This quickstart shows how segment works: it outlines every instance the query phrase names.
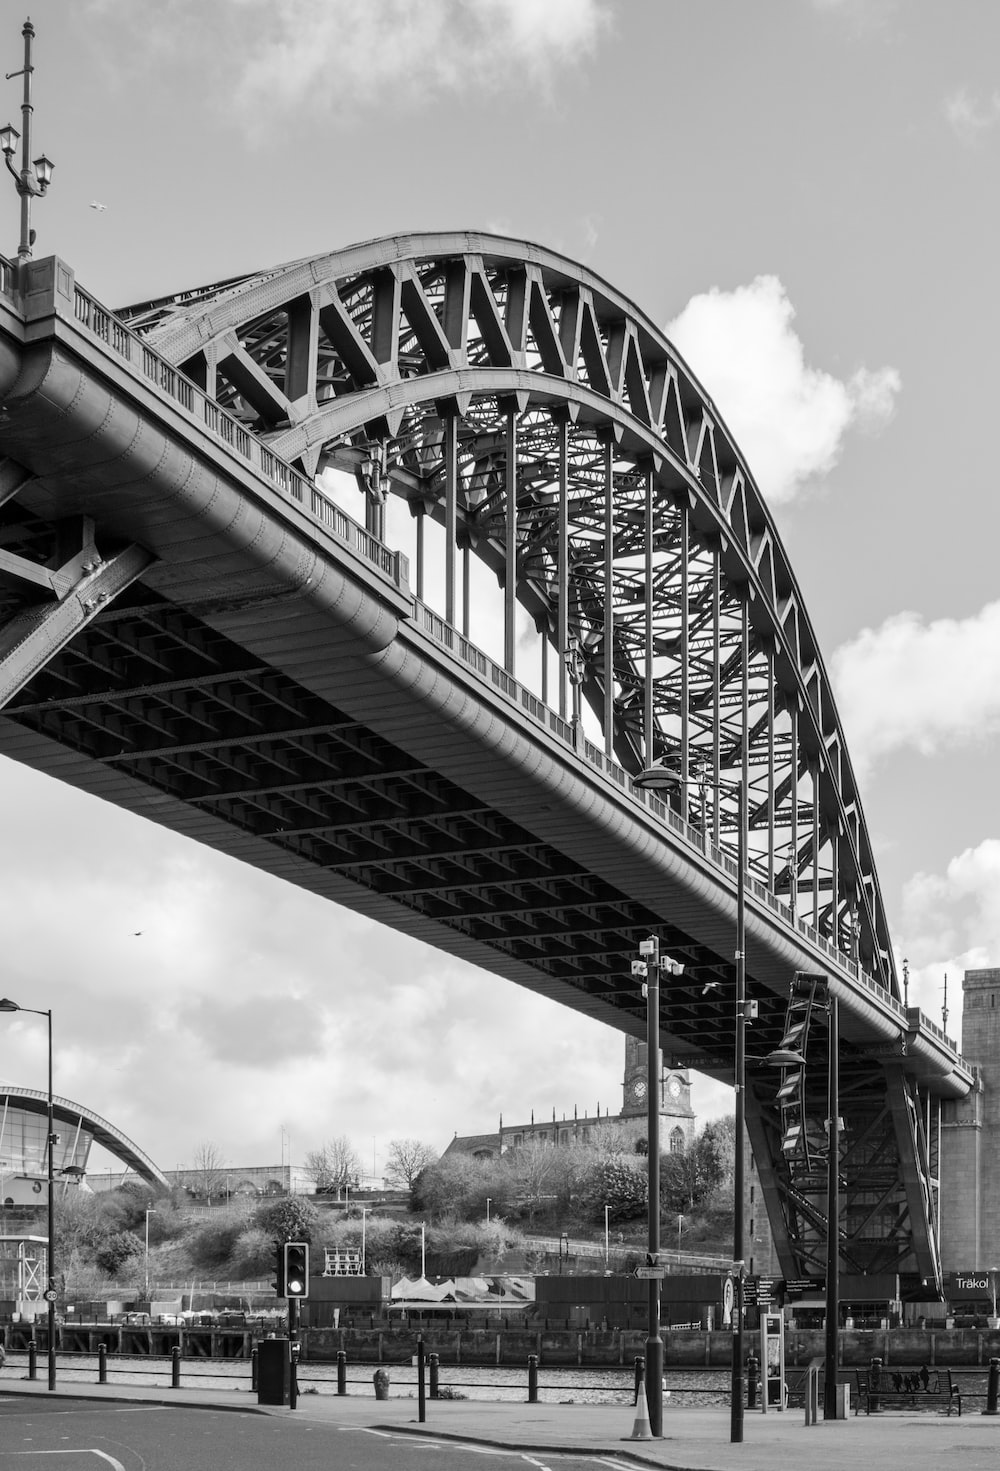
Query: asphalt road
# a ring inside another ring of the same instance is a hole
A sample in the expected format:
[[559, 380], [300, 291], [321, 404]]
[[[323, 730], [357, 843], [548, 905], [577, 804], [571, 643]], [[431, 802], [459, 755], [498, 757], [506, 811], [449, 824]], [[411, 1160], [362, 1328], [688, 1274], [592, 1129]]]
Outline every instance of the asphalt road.
[[96, 1405], [91, 1401], [0, 1398], [0, 1471], [129, 1471], [271, 1471], [284, 1466], [299, 1471], [459, 1471], [515, 1471], [528, 1466], [535, 1471], [595, 1471], [596, 1467], [624, 1469], [629, 1463], [619, 1458], [492, 1449], [355, 1427], [340, 1427], [309, 1419], [307, 1410], [293, 1419], [241, 1412], [131, 1405]]

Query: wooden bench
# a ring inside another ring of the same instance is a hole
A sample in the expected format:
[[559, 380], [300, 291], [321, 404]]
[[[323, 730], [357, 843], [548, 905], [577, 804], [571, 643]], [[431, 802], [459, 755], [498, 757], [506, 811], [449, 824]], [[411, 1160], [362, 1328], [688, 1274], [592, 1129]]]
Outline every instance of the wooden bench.
[[918, 1370], [882, 1368], [876, 1389], [872, 1370], [855, 1370], [856, 1391], [855, 1414], [864, 1406], [866, 1414], [871, 1414], [874, 1406], [876, 1414], [886, 1409], [919, 1409], [943, 1407], [950, 1417], [954, 1407], [960, 1417], [962, 1410], [962, 1392], [948, 1369], [929, 1369], [925, 1367]]

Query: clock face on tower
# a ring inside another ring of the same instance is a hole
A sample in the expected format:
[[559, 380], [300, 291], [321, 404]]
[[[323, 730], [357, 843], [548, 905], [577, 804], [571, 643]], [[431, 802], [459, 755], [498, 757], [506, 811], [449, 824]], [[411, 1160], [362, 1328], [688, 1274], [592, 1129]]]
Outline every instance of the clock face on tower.
[[679, 1077], [673, 1076], [669, 1078], [666, 1086], [668, 1094], [674, 1099], [678, 1098], [681, 1092], [681, 1083]]
[[646, 1083], [641, 1079], [636, 1079], [631, 1086], [632, 1097], [638, 1101], [642, 1101], [646, 1095]]

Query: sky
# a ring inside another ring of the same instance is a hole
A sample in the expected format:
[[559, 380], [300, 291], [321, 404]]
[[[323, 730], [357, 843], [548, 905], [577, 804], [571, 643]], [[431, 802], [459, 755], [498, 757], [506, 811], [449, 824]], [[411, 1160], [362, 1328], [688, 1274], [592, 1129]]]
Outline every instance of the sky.
[[[35, 206], [36, 255], [59, 254], [86, 288], [112, 308], [397, 231], [468, 228], [499, 231], [559, 250], [599, 273], [666, 329], [721, 409], [773, 511], [830, 671], [861, 792], [898, 957], [908, 959], [909, 999], [940, 1024], [947, 976], [948, 1033], [959, 1039], [963, 969], [1000, 964], [1000, 822], [994, 777], [1000, 737], [999, 511], [983, 434], [995, 417], [997, 186], [1000, 134], [1000, 7], [971, 0], [279, 0], [34, 0], [34, 143], [55, 162], [52, 188]], [[303, 1158], [326, 1138], [346, 1135], [377, 1176], [392, 1138], [416, 1137], [440, 1151], [455, 1132], [485, 1132], [507, 1121], [621, 1106], [622, 1035], [36, 774], [0, 765], [5, 842], [0, 852], [7, 996], [54, 1013], [55, 1089], [115, 1122], [165, 1169], [187, 1165], [207, 1142], [231, 1165]], [[4, 1015], [0, 1075], [21, 1086], [45, 1086], [45, 1025], [38, 1017]], [[21, 67], [24, 7], [0, 0], [0, 71]], [[725, 1088], [696, 1078], [693, 1105], [703, 1121], [731, 1108]], [[0, 249], [16, 251], [19, 206], [12, 182], [0, 201]], [[21, 78], [6, 80], [8, 116], [20, 128]]]

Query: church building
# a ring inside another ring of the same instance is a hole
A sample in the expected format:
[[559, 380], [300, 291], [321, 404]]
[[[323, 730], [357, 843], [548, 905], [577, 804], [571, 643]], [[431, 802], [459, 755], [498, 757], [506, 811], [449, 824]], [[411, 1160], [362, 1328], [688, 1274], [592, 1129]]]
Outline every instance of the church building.
[[[574, 1106], [572, 1118], [563, 1113], [561, 1121], [553, 1108], [551, 1120], [536, 1120], [533, 1112], [528, 1123], [506, 1124], [501, 1114], [498, 1130], [490, 1134], [463, 1136], [456, 1134], [444, 1154], [467, 1153], [479, 1158], [488, 1158], [533, 1141], [539, 1141], [559, 1146], [592, 1142], [600, 1129], [613, 1125], [625, 1129], [634, 1140], [637, 1154], [645, 1152], [647, 1140], [647, 1044], [630, 1036], [625, 1039], [625, 1057], [622, 1104], [619, 1112], [613, 1115], [608, 1111], [582, 1116]], [[683, 1153], [689, 1145], [694, 1135], [695, 1119], [690, 1100], [691, 1082], [689, 1070], [665, 1067], [661, 1056], [659, 1087], [660, 1137], [662, 1153]]]

